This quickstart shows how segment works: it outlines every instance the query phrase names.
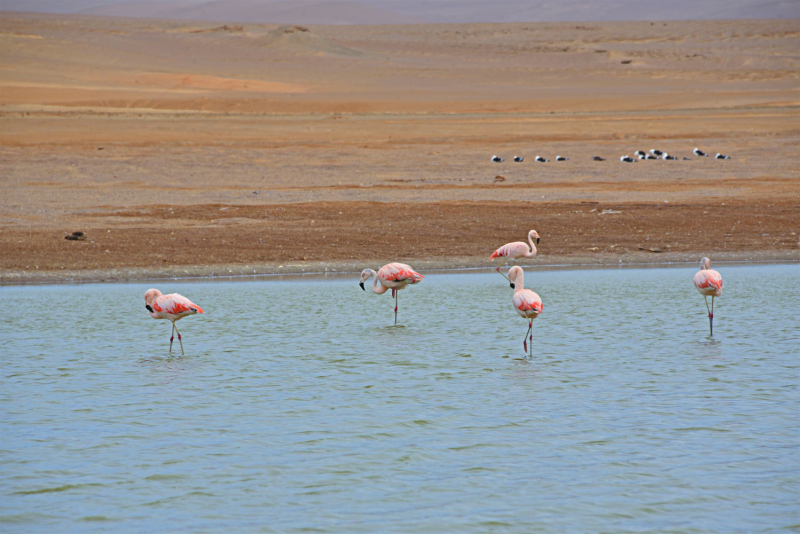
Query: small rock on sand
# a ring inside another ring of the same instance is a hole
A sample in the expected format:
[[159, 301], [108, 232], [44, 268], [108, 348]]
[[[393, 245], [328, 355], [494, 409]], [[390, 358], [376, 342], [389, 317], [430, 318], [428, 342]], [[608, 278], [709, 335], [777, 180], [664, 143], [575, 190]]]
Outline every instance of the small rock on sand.
[[85, 232], [77, 231], [65, 236], [65, 239], [70, 240], [85, 240], [87, 236], [86, 236]]

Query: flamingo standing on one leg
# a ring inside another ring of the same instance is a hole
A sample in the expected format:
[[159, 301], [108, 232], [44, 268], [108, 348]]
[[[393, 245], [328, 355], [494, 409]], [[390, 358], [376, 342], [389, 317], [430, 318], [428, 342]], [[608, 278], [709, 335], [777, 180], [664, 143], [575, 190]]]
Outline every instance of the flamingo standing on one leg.
[[186, 316], [198, 313], [203, 314], [204, 312], [201, 308], [182, 295], [176, 293], [164, 295], [157, 289], [149, 289], [145, 294], [146, 308], [154, 319], [166, 319], [171, 321], [173, 326], [170, 341], [170, 354], [174, 337], [174, 332], [178, 331], [178, 336], [182, 351], [184, 353], [181, 334], [177, 329], [175, 322]]
[[[510, 259], [515, 260], [521, 258], [532, 258], [537, 254], [537, 250], [532, 238], [536, 237], [536, 244], [539, 244], [540, 240], [538, 233], [534, 230], [530, 230], [528, 234], [528, 244], [521, 242], [516, 242], [508, 243], [499, 248], [490, 256], [490, 260], [494, 261], [494, 258], [501, 257], [505, 258], [495, 270], [502, 275], [500, 269], [504, 263]], [[510, 279], [504, 275], [503, 276], [508, 280]]]
[[513, 296], [513, 304], [516, 312], [522, 317], [528, 320], [529, 328], [525, 336], [523, 345], [526, 353], [528, 353], [527, 341], [530, 333], [530, 355], [532, 358], [532, 321], [539, 316], [543, 309], [543, 304], [539, 295], [532, 291], [523, 287], [524, 281], [524, 273], [521, 267], [514, 265], [508, 272], [511, 287], [515, 289]]
[[392, 294], [396, 301], [394, 310], [395, 316], [395, 326], [397, 323], [397, 315], [398, 309], [397, 296], [397, 292], [407, 286], [419, 283], [425, 277], [415, 271], [408, 265], [400, 263], [390, 263], [380, 268], [377, 273], [371, 269], [366, 269], [362, 271], [359, 286], [365, 291], [364, 283], [372, 277], [374, 277], [371, 287], [374, 294], [382, 294], [391, 288]]
[[[696, 288], [705, 299], [709, 318], [710, 330], [711, 335], [713, 336], [713, 315], [714, 297], [720, 297], [723, 286], [723, 281], [720, 273], [715, 270], [710, 269], [710, 259], [706, 257], [701, 258], [700, 269], [695, 275], [693, 281]], [[711, 307], [709, 310], [707, 299], [708, 296], [712, 296], [712, 302]]]

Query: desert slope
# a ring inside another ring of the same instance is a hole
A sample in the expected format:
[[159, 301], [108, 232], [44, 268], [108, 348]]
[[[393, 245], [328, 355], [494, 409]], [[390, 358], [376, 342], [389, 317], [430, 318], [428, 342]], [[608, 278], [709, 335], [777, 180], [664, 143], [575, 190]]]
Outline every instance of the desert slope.
[[796, 42], [800, 32], [798, 20], [726, 21], [722, 22], [551, 24], [378, 26], [360, 27], [207, 24], [11, 14], [0, 19], [0, 39], [4, 52], [4, 74], [0, 82], [3, 105], [32, 105], [258, 113], [295, 112], [548, 112], [649, 110], [654, 111], [792, 104], [798, 101]]

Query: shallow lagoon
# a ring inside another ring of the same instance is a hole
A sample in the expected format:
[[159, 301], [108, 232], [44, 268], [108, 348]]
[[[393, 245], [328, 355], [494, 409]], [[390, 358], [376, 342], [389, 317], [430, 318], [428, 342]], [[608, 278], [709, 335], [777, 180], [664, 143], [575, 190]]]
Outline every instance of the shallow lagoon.
[[[2, 288], [2, 433], [0, 486], [3, 532], [151, 532], [155, 531], [228, 532], [778, 532], [800, 523], [800, 418], [798, 414], [800, 266], [720, 267], [726, 287], [715, 308], [715, 337], [709, 338], [705, 304], [690, 282], [696, 268], [526, 272], [526, 285], [541, 294], [545, 312], [534, 323], [534, 359], [526, 363], [521, 342], [528, 325], [512, 311], [509, 285], [497, 273], [430, 275], [421, 285], [400, 292], [400, 328], [391, 328], [393, 299], [360, 291], [356, 279], [237, 282], [202, 282]], [[167, 356], [170, 323], [149, 318], [142, 295], [149, 286], [185, 294], [207, 311], [179, 322], [187, 354]]]

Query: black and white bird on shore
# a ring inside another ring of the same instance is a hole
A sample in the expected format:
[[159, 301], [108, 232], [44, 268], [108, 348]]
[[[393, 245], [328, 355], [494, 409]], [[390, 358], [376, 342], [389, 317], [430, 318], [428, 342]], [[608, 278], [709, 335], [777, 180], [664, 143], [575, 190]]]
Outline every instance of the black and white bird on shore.
[[567, 158], [559, 155], [556, 157], [556, 161], [566, 161], [569, 159]]
[[715, 157], [715, 159], [730, 159], [729, 156], [718, 153], [717, 153]]
[[494, 162], [503, 162], [504, 160], [504, 159], [495, 155], [495, 156], [492, 157], [491, 161]]
[[549, 162], [549, 160], [540, 156], [537, 155], [535, 159], [536, 162]]
[[635, 153], [635, 156], [639, 156], [641, 160], [641, 156], [645, 156], [647, 155], [646, 152], [645, 152], [641, 150], [637, 150]]
[[648, 155], [643, 159], [652, 160], [657, 160], [660, 159], [656, 156], [652, 155]]
[[626, 162], [630, 163], [631, 162], [635, 162], [636, 160], [626, 155], [627, 156], [622, 156], [620, 159], [621, 162]]
[[656, 156], [661, 156], [665, 153], [664, 152], [656, 149], [652, 149], [651, 148], [650, 153]]
[[707, 157], [709, 156], [698, 148], [694, 148], [693, 153], [697, 156], [703, 157]]
[[520, 156], [514, 156], [513, 160], [516, 162], [523, 162], [524, 158]]
[[677, 158], [668, 154], [665, 154], [662, 159], [667, 160], [677, 160]]

